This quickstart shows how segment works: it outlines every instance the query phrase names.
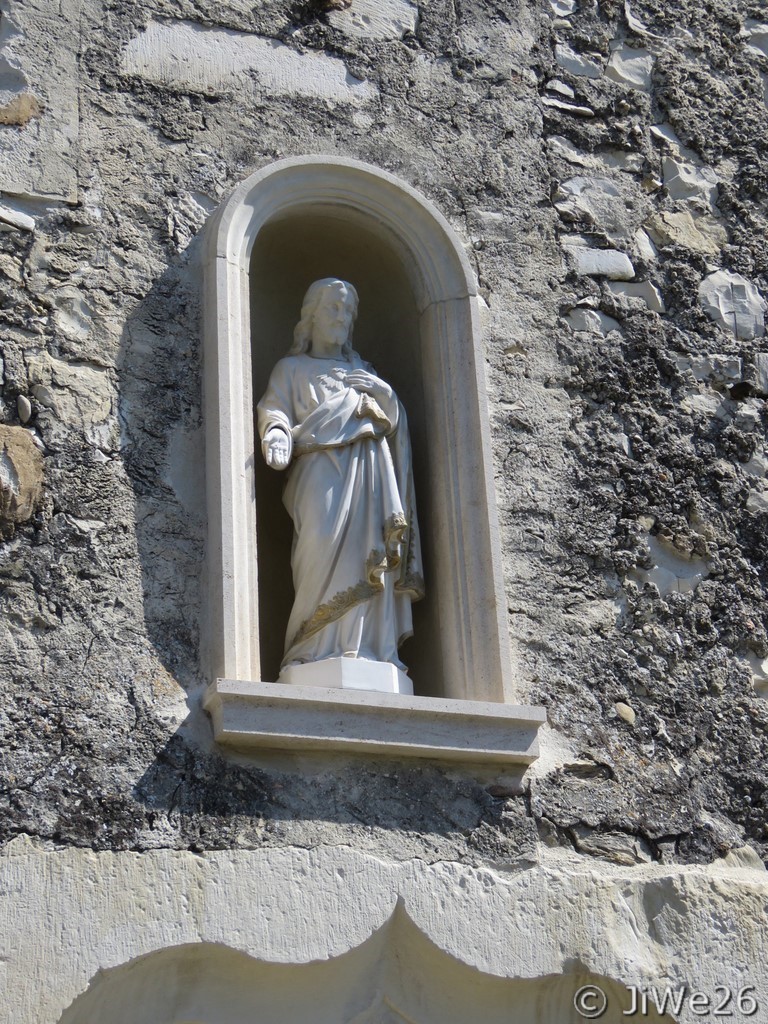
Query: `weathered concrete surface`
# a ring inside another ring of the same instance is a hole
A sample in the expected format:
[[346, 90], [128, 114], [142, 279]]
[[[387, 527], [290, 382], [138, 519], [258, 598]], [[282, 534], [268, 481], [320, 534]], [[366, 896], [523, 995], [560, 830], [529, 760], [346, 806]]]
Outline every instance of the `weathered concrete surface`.
[[[760, 337], [726, 332], [698, 303], [700, 283], [717, 271], [740, 275], [763, 299], [768, 293], [765, 62], [747, 3], [686, 4], [682, 12], [652, 0], [599, 6], [433, 2], [422, 6], [415, 28], [364, 38], [316, 3], [84, 2], [77, 17], [63, 6], [68, 38], [81, 38], [80, 63], [57, 93], [59, 60], [72, 60], [79, 47], [60, 44], [49, 68], [38, 55], [24, 72], [42, 110], [25, 124], [0, 126], [11, 140], [54, 124], [67, 138], [13, 151], [18, 181], [8, 205], [35, 222], [0, 232], [2, 424], [19, 428], [18, 396], [25, 396], [47, 471], [40, 511], [1, 550], [0, 725], [3, 743], [2, 840], [25, 832], [59, 848], [204, 850], [349, 844], [388, 857], [508, 865], [534, 857], [537, 841], [573, 850], [589, 864], [707, 862], [744, 843], [768, 857], [765, 765], [768, 717], [761, 671], [768, 652], [765, 614], [766, 500], [765, 388]], [[199, 667], [204, 523], [201, 435], [199, 231], [209, 213], [246, 174], [280, 157], [305, 153], [350, 155], [394, 172], [434, 201], [465, 241], [484, 300], [495, 461], [510, 620], [521, 668], [520, 698], [549, 708], [548, 752], [523, 785], [471, 770], [263, 757], [258, 763], [225, 758], [211, 743]], [[147, 38], [185, 38], [189, 31], [221, 55], [223, 40], [239, 40], [226, 73], [161, 61]], [[646, 51], [654, 57], [642, 89], [604, 73], [613, 54]], [[566, 260], [573, 237], [635, 274], [626, 282]], [[263, 54], [282, 54], [292, 67], [333, 69], [331, 94], [314, 74], [270, 78]], [[739, 375], [722, 377], [713, 357], [737, 360]], [[31, 5], [12, 5], [8, 18], [20, 26]], [[560, 188], [589, 177], [598, 189]], [[653, 224], [655, 247], [637, 233]]]

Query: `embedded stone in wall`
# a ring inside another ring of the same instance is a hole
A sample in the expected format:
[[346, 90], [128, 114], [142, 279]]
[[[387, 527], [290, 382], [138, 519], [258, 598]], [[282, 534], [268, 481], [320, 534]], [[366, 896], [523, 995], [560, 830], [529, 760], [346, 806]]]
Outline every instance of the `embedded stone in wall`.
[[42, 495], [43, 473], [43, 459], [29, 431], [21, 427], [0, 425], [0, 534], [12, 533], [15, 526], [30, 519], [39, 505]]
[[35, 228], [35, 220], [30, 216], [5, 204], [0, 204], [0, 230], [6, 231], [13, 230], [33, 231]]
[[677, 366], [681, 371], [689, 370], [697, 381], [711, 381], [716, 384], [723, 385], [731, 385], [743, 379], [743, 363], [741, 358], [717, 353], [707, 355], [691, 357], [687, 356], [681, 356], [676, 359]]
[[629, 0], [625, 0], [624, 5], [624, 14], [629, 28], [635, 33], [639, 35], [646, 35], [650, 32], [647, 26], [639, 17], [633, 13]]
[[717, 419], [723, 422], [729, 422], [729, 412], [728, 403], [718, 392], [708, 391], [703, 393], [697, 392], [689, 394], [680, 401], [680, 407], [686, 412]]
[[69, 337], [79, 340], [85, 339], [89, 334], [92, 322], [92, 311], [82, 294], [76, 287], [65, 287], [54, 290], [51, 297], [54, 307], [54, 317], [57, 327]]
[[[746, 40], [745, 47], [751, 55], [756, 55], [760, 57], [768, 57], [768, 22], [758, 22], [753, 19], [746, 19], [744, 28], [740, 36]], [[768, 74], [761, 73], [761, 77], [764, 94], [764, 101], [768, 108]]]
[[555, 48], [555, 58], [558, 65], [565, 70], [578, 77], [585, 77], [595, 79], [601, 77], [603, 70], [602, 65], [598, 58], [594, 58], [583, 54], [577, 53], [565, 44], [557, 44]]
[[756, 453], [747, 463], [741, 464], [742, 471], [751, 476], [764, 480], [768, 474], [768, 458], [766, 454]]
[[45, 354], [28, 360], [32, 394], [40, 408], [39, 415], [50, 420], [53, 429], [58, 423], [83, 430], [88, 438], [97, 442], [102, 439], [103, 425], [112, 412], [113, 390], [108, 370], [100, 367], [80, 363], [73, 365]]
[[764, 407], [764, 403], [760, 400], [756, 398], [748, 398], [739, 402], [735, 407], [733, 419], [735, 426], [739, 429], [752, 432], [761, 429], [762, 418]]
[[616, 169], [632, 174], [637, 174], [641, 173], [643, 169], [644, 159], [643, 154], [639, 152], [628, 152], [623, 150], [613, 149], [606, 149], [598, 153], [599, 158], [603, 165], [609, 168]]
[[719, 177], [713, 169], [704, 165], [692, 150], [684, 146], [670, 125], [666, 124], [651, 125], [651, 133], [653, 137], [667, 147], [668, 152], [662, 159], [662, 169], [665, 187], [671, 198], [680, 200], [697, 199], [713, 208], [717, 203]]
[[546, 95], [542, 97], [542, 104], [560, 111], [566, 113], [581, 117], [594, 117], [594, 112], [590, 107], [580, 104], [569, 103], [558, 99], [554, 97]]
[[574, 331], [584, 332], [606, 336], [610, 331], [620, 329], [619, 323], [613, 318], [595, 309], [580, 307], [576, 307], [567, 314], [566, 319]]
[[653, 56], [648, 50], [632, 48], [624, 45], [620, 45], [613, 50], [604, 76], [614, 81], [632, 88], [646, 91], [650, 91], [653, 62]]
[[673, 592], [692, 592], [709, 573], [709, 566], [705, 559], [687, 557], [662, 538], [648, 535], [646, 539], [650, 568], [639, 568], [631, 570], [628, 577], [641, 584], [654, 583], [662, 597]]
[[418, 6], [408, 0], [357, 0], [349, 6], [329, 12], [328, 20], [332, 26], [350, 36], [373, 39], [399, 39], [408, 33], [415, 31], [418, 19]]
[[31, 419], [33, 411], [31, 403], [26, 395], [21, 394], [17, 396], [17, 414], [22, 424], [27, 424]]
[[753, 652], [748, 652], [747, 658], [752, 674], [752, 683], [758, 695], [764, 697], [768, 697], [768, 658], [763, 659]]
[[665, 312], [665, 307], [662, 296], [659, 290], [653, 283], [648, 281], [628, 282], [609, 281], [607, 285], [610, 291], [616, 296], [628, 299], [641, 299], [650, 310], [661, 313]]
[[704, 167], [700, 168], [693, 163], [679, 157], [665, 156], [662, 162], [664, 185], [672, 199], [701, 199], [711, 206], [716, 205], [718, 193], [718, 177], [711, 168]]
[[640, 257], [648, 262], [652, 262], [656, 260], [658, 254], [654, 243], [646, 231], [641, 228], [633, 234], [633, 242], [637, 252]]
[[762, 353], [758, 353], [755, 358], [756, 386], [757, 393], [764, 397], [768, 397], [768, 354]]
[[516, 225], [508, 214], [492, 210], [478, 210], [468, 211], [468, 222], [473, 240], [506, 240], [513, 239], [516, 234]]
[[578, 274], [590, 276], [605, 276], [612, 280], [628, 280], [634, 276], [634, 268], [629, 257], [625, 254], [613, 249], [599, 249], [589, 248], [577, 245], [565, 245], [565, 251]]
[[639, 837], [619, 832], [600, 832], [585, 825], [576, 825], [571, 829], [576, 849], [580, 852], [617, 864], [627, 866], [651, 862], [652, 857], [646, 843]]
[[764, 317], [767, 306], [765, 301], [755, 285], [741, 275], [725, 270], [719, 270], [707, 276], [701, 283], [698, 290], [700, 303], [709, 316], [725, 330], [737, 338], [747, 340], [764, 336]]
[[746, 49], [757, 55], [764, 57], [768, 57], [768, 23], [762, 23], [752, 19], [747, 19], [745, 22], [744, 32], [747, 40], [746, 45]]
[[319, 53], [300, 53], [283, 43], [251, 34], [220, 28], [208, 28], [182, 20], [169, 23], [150, 22], [145, 31], [128, 43], [122, 58], [123, 70], [157, 84], [180, 86], [201, 91], [216, 92], [238, 83], [250, 83], [252, 74], [256, 76], [258, 88], [267, 94], [298, 94], [339, 102], [360, 102], [376, 97], [377, 91], [372, 85], [349, 74], [342, 60]]
[[81, 16], [79, 0], [62, 0], [58, 5], [41, 5], [35, 3], [13, 4], [10, 18], [7, 8], [3, 10], [3, 28], [0, 53], [0, 179], [4, 193], [42, 196], [73, 201], [77, 199], [76, 163], [79, 127], [78, 68]]
[[176, 196], [168, 201], [168, 215], [167, 222], [168, 234], [180, 252], [187, 248], [197, 233], [203, 226], [208, 216], [215, 207], [215, 203], [210, 197], [199, 192], [178, 192]]
[[607, 177], [577, 176], [561, 183], [554, 198], [554, 204], [562, 219], [572, 221], [584, 221], [595, 226], [613, 238], [622, 238], [627, 235], [631, 227], [627, 204], [620, 188]]
[[644, 159], [643, 154], [613, 149], [598, 150], [594, 155], [580, 150], [569, 140], [562, 136], [554, 135], [547, 139], [547, 146], [558, 156], [575, 165], [603, 172], [607, 169], [615, 169], [635, 174], [642, 172]]
[[689, 209], [679, 211], [667, 211], [657, 214], [648, 221], [645, 226], [652, 239], [659, 245], [676, 244], [705, 254], [716, 255], [728, 241], [728, 233], [724, 226], [712, 217], [707, 215], [694, 215]]
[[554, 156], [560, 157], [577, 166], [590, 167], [594, 166], [596, 162], [593, 156], [580, 150], [568, 139], [559, 135], [552, 135], [546, 141], [546, 145], [552, 152]]
[[621, 701], [614, 703], [614, 709], [619, 718], [631, 725], [635, 724], [636, 718], [636, 713], [631, 706]]
[[33, 119], [41, 116], [43, 107], [39, 100], [31, 93], [26, 90], [9, 97], [2, 95], [3, 102], [0, 108], [0, 125], [10, 125], [23, 126]]
[[768, 513], [768, 492], [763, 488], [759, 488], [751, 491], [746, 503], [746, 511], [759, 514], [764, 514]]
[[548, 92], [565, 97], [567, 99], [574, 100], [576, 95], [574, 89], [559, 79], [550, 79], [547, 83], [546, 88]]

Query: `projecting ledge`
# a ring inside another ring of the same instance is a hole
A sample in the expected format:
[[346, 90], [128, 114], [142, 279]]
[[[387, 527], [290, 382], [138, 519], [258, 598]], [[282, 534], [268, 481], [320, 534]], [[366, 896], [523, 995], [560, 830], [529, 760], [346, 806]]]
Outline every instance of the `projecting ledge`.
[[206, 693], [203, 705], [212, 717], [216, 742], [241, 749], [260, 748], [366, 753], [384, 756], [407, 756], [474, 763], [529, 764], [538, 757], [537, 729], [547, 719], [544, 708], [484, 702], [410, 696], [271, 683], [217, 680]]

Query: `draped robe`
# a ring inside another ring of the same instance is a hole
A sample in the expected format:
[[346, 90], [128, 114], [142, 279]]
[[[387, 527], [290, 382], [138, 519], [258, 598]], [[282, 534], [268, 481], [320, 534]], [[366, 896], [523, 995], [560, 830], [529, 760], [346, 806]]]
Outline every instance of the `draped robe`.
[[282, 500], [294, 523], [294, 535], [291, 560], [295, 598], [287, 629], [283, 667], [345, 656], [392, 663], [405, 670], [398, 656], [399, 643], [412, 634], [411, 602], [423, 596], [422, 570], [414, 500], [411, 455], [405, 411], [393, 392], [389, 399], [376, 399], [345, 384], [346, 373], [360, 369], [375, 372], [354, 352], [349, 358], [302, 355], [284, 357], [274, 367], [267, 390], [258, 405], [258, 430], [262, 439], [272, 427], [280, 427], [293, 438], [293, 456]]

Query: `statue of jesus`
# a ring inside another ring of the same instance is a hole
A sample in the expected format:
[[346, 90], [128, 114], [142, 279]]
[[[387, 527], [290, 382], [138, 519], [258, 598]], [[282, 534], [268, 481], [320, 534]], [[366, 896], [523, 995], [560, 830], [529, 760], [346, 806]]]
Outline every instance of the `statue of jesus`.
[[290, 352], [274, 366], [267, 390], [258, 405], [258, 428], [265, 462], [276, 470], [290, 470], [282, 500], [294, 523], [294, 537], [291, 560], [295, 598], [288, 625], [281, 672], [290, 667], [338, 657], [390, 663], [405, 673], [397, 648], [412, 632], [411, 602], [423, 596], [423, 579], [414, 498], [411, 453], [405, 411], [393, 390], [351, 346], [352, 332], [359, 300], [353, 285], [332, 277], [313, 282], [306, 294]]

